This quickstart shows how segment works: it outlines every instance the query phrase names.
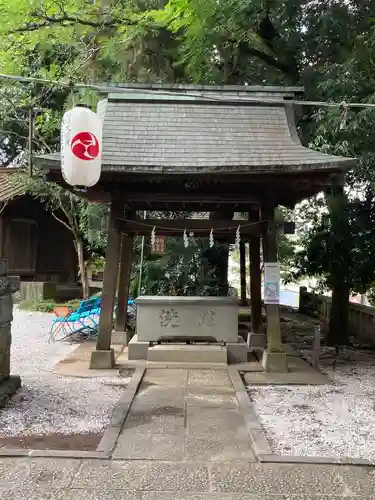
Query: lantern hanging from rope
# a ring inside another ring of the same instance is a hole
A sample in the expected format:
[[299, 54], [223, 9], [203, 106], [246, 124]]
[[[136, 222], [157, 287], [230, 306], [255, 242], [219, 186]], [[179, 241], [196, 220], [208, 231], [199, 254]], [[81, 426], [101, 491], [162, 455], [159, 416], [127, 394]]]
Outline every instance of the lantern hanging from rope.
[[61, 166], [64, 179], [70, 185], [76, 187], [90, 187], [94, 185], [99, 181], [101, 172], [102, 136], [102, 120], [99, 115], [89, 109], [82, 107], [75, 107], [64, 114], [61, 129], [61, 158], [62, 162]]

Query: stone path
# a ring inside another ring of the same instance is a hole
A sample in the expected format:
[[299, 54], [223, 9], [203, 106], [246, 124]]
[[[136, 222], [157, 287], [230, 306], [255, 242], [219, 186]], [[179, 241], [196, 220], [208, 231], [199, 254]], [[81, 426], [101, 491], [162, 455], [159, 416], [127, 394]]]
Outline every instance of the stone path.
[[250, 462], [195, 462], [144, 460], [120, 461], [51, 459], [11, 458], [0, 460], [0, 499], [5, 500], [288, 500], [339, 500], [344, 499], [375, 500], [375, 477], [372, 468], [328, 466], [261, 465]]
[[113, 457], [117, 459], [187, 460], [196, 461], [224, 461], [242, 459], [254, 462], [254, 456], [251, 450], [251, 442], [242, 415], [237, 407], [236, 396], [227, 371], [160, 369], [148, 369], [133, 403], [115, 449]]
[[254, 457], [242, 414], [237, 406], [235, 394], [226, 371], [148, 369], [118, 440], [112, 460], [21, 458], [0, 458], [0, 499], [14, 500], [224, 500], [336, 500], [347, 498], [366, 500], [375, 500], [375, 469], [366, 467], [308, 465], [258, 464]]

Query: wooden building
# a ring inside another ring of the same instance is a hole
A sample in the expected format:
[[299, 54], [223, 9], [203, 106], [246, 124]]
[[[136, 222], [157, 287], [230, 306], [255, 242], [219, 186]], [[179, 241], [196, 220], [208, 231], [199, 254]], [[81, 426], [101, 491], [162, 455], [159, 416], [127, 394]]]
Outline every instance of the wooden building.
[[[261, 306], [260, 244], [263, 240], [265, 263], [277, 263], [277, 237], [275, 209], [278, 205], [292, 207], [301, 200], [344, 182], [344, 173], [356, 163], [354, 159], [332, 156], [303, 147], [299, 139], [294, 119], [293, 101], [303, 92], [302, 88], [233, 86], [217, 87], [194, 85], [125, 85], [109, 94], [104, 122], [102, 172], [99, 183], [87, 191], [86, 196], [93, 200], [111, 202], [106, 268], [104, 272], [103, 299], [97, 345], [91, 359], [91, 366], [101, 368], [113, 366], [114, 356], [110, 348], [113, 312], [118, 270], [120, 266], [116, 327], [117, 331], [125, 330], [127, 295], [131, 262], [132, 240], [135, 235], [149, 234], [155, 225], [159, 235], [181, 235], [181, 228], [207, 236], [212, 228], [217, 236], [234, 243], [236, 230], [240, 225], [242, 237], [250, 242], [250, 258], [252, 334], [257, 335], [262, 319]], [[264, 369], [278, 371], [287, 369], [287, 358], [281, 344], [279, 305], [266, 304], [267, 344], [263, 361]], [[160, 210], [225, 213], [244, 212], [249, 213], [249, 221], [234, 221], [228, 215], [222, 220], [163, 220], [159, 229], [160, 220], [135, 220], [135, 211]], [[59, 153], [37, 158], [51, 180], [63, 183]]]
[[20, 276], [21, 281], [64, 283], [73, 283], [77, 276], [77, 258], [73, 243], [72, 236], [66, 228], [52, 216], [43, 203], [25, 194], [22, 185], [17, 185], [11, 179], [14, 174], [18, 173], [18, 169], [2, 168], [0, 172], [0, 258], [8, 261], [8, 274]]

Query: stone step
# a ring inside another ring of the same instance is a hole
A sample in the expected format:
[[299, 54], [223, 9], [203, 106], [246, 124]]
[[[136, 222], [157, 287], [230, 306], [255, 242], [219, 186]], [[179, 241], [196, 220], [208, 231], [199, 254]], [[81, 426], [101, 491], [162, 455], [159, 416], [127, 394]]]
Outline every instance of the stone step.
[[227, 363], [227, 351], [226, 347], [211, 345], [191, 345], [170, 344], [166, 345], [156, 345], [148, 348], [148, 361], [153, 362], [161, 362], [170, 363], [174, 362], [183, 363]]

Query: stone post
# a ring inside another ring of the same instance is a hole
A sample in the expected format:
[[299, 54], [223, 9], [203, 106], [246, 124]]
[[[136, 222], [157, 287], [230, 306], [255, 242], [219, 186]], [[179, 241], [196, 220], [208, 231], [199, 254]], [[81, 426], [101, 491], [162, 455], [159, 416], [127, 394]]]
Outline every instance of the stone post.
[[19, 290], [20, 286], [20, 281], [18, 277], [7, 277], [7, 261], [0, 259], [0, 407], [4, 406], [21, 385], [21, 380], [19, 376], [10, 376], [10, 360], [11, 338], [11, 323], [13, 319], [13, 305], [12, 294]]

